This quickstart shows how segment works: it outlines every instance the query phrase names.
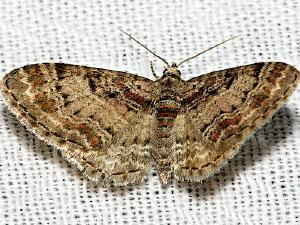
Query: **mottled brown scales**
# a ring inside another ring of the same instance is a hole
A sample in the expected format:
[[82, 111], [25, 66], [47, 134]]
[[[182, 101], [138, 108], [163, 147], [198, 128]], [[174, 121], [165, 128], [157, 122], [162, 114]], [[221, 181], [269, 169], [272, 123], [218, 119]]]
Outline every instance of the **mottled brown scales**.
[[243, 143], [255, 130], [268, 120], [294, 90], [300, 78], [300, 72], [286, 63], [275, 62], [271, 63], [258, 63], [210, 73], [185, 81], [181, 79], [177, 65], [167, 66], [162, 77], [155, 81], [128, 73], [66, 64], [47, 64], [29, 65], [12, 71], [2, 79], [1, 87], [3, 94], [10, 109], [25, 126], [43, 140], [59, 149], [66, 160], [75, 165], [91, 180], [107, 185], [120, 186], [143, 181], [147, 176], [152, 160], [156, 164], [162, 183], [167, 184], [174, 176], [177, 180], [200, 181], [214, 174], [236, 154]]

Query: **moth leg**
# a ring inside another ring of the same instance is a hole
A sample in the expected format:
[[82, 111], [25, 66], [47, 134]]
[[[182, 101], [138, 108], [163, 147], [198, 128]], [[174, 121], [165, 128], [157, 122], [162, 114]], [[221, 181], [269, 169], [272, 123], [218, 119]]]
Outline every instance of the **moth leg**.
[[153, 63], [154, 62], [150, 61], [150, 66], [153, 76], [158, 80], [160, 78], [155, 72], [153, 67]]

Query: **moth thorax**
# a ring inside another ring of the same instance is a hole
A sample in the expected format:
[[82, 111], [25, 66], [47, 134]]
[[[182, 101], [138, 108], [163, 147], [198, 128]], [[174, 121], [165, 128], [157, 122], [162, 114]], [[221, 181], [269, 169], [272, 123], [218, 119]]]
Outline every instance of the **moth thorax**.
[[170, 90], [177, 91], [181, 85], [182, 81], [179, 76], [168, 74], [167, 75], [163, 75], [159, 82], [161, 86], [161, 93], [167, 91], [165, 90]]

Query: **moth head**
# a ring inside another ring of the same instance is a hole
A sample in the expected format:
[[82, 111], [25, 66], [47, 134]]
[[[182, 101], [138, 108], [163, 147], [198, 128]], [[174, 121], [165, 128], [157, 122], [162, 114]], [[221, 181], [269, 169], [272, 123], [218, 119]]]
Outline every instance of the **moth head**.
[[[202, 54], [219, 46], [220, 45], [224, 44], [226, 42], [238, 37], [238, 36], [233, 37], [226, 40], [201, 52], [194, 55], [183, 60], [176, 64], [177, 63], [172, 63], [171, 67], [170, 64], [163, 58], [147, 47], [143, 44], [128, 33], [120, 29], [121, 32], [128, 36], [133, 40], [144, 48], [158, 58], [164, 62], [167, 66], [163, 73], [163, 77], [165, 77], [167, 75], [175, 76], [180, 78], [181, 77], [181, 73], [178, 69], [179, 66], [188, 61], [197, 57]], [[152, 71], [155, 77], [157, 77], [154, 72], [152, 65], [151, 63], [151, 65]]]
[[181, 77], [181, 73], [176, 63], [172, 63], [172, 65], [171, 66], [167, 66], [163, 72], [163, 76], [172, 76]]

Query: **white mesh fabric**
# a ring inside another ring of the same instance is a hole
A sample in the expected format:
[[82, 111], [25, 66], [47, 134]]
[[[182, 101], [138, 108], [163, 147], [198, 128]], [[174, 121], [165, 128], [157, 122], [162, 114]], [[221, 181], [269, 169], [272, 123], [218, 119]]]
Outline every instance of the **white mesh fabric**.
[[[241, 151], [220, 173], [201, 184], [194, 184], [173, 182], [169, 187], [162, 187], [154, 168], [149, 174], [148, 180], [143, 184], [119, 188], [101, 188], [88, 181], [66, 162], [62, 158], [53, 148], [47, 146], [24, 128], [7, 109], [1, 97], [0, 107], [0, 224], [7, 224], [169, 224], [300, 224], [300, 205], [300, 159], [299, 155], [300, 135], [300, 91], [299, 87], [280, 111], [245, 144]], [[149, 1], [145, 0], [117, 1], [85, 0], [62, 1], [40, 0], [0, 0], [0, 77], [13, 69], [27, 64], [43, 62], [63, 62], [126, 71], [152, 78], [149, 62], [154, 61], [157, 74], [161, 74], [164, 64], [119, 32], [119, 27], [130, 33], [170, 61], [179, 61], [235, 35], [242, 35], [237, 39], [225, 44], [183, 65], [181, 69], [184, 79], [217, 70], [262, 61], [283, 61], [300, 68], [300, 4], [298, 0], [223, 0], [219, 1], [197, 0], [184, 1], [178, 0]]]

